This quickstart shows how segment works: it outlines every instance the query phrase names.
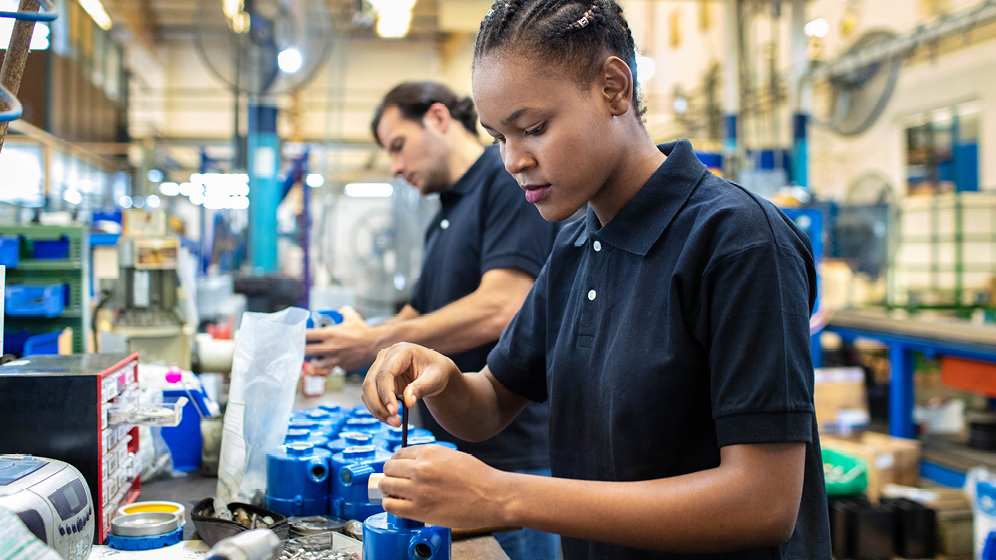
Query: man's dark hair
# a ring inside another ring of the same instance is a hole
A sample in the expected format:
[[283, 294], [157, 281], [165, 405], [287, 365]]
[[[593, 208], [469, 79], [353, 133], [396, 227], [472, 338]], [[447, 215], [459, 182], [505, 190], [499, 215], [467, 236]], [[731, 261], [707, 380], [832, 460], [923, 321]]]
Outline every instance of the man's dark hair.
[[445, 105], [453, 118], [461, 123], [467, 131], [474, 136], [478, 136], [477, 123], [478, 116], [471, 97], [460, 98], [448, 87], [437, 82], [423, 81], [421, 82], [405, 82], [396, 86], [387, 93], [381, 103], [375, 110], [371, 125], [372, 134], [378, 145], [384, 147], [377, 130], [385, 109], [391, 106], [398, 107], [402, 117], [422, 125], [422, 119], [432, 105], [439, 103]]
[[539, 57], [559, 65], [573, 75], [580, 86], [588, 87], [601, 71], [601, 64], [608, 55], [618, 56], [631, 68], [633, 83], [633, 104], [639, 119], [647, 112], [640, 99], [637, 76], [635, 43], [621, 6], [614, 0], [496, 0], [482, 22], [476, 42], [474, 56], [475, 62], [490, 52], [502, 49], [514, 50], [531, 57]]

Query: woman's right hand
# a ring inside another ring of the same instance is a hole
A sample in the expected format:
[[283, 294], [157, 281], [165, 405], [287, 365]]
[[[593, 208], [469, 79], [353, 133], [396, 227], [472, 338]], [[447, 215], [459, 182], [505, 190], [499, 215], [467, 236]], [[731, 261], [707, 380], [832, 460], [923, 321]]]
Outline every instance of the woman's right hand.
[[450, 359], [430, 349], [410, 343], [398, 343], [379, 352], [375, 361], [365, 377], [362, 392], [362, 400], [374, 417], [395, 427], [400, 427], [402, 421], [397, 415], [399, 405], [396, 395], [400, 394], [404, 395], [405, 407], [412, 408], [418, 400], [438, 395], [445, 389], [452, 375], [459, 375], [460, 371]]

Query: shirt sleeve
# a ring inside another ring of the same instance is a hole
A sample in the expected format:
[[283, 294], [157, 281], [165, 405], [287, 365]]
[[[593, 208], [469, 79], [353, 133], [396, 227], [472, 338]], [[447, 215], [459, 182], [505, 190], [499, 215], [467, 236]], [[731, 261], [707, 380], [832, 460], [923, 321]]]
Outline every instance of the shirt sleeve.
[[802, 254], [801, 248], [765, 243], [738, 251], [715, 262], [704, 272], [699, 311], [699, 337], [708, 352], [712, 408], [719, 446], [761, 443], [811, 442], [812, 437], [813, 394], [814, 375], [809, 334], [811, 290], [815, 290], [815, 272], [810, 255]]
[[503, 169], [498, 169], [491, 183], [482, 220], [482, 237], [480, 267], [481, 275], [492, 269], [511, 268], [519, 269], [536, 278], [547, 259], [557, 234], [558, 226], [543, 219], [536, 208], [525, 200], [523, 192], [513, 177]]
[[546, 308], [549, 265], [545, 265], [541, 270], [531, 290], [519, 311], [502, 334], [496, 346], [490, 353], [487, 360], [488, 367], [492, 375], [504, 386], [511, 391], [523, 397], [536, 402], [544, 402], [547, 398], [546, 365], [548, 334]]

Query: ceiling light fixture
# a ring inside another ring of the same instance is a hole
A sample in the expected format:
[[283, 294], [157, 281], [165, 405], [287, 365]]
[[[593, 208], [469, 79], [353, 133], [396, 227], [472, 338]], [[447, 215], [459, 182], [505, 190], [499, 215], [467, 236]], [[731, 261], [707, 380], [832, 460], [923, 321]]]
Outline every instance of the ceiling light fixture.
[[106, 31], [112, 27], [112, 22], [104, 8], [100, 0], [78, 0], [80, 4], [91, 17], [97, 25]]
[[300, 70], [303, 64], [302, 55], [298, 49], [292, 47], [283, 50], [279, 53], [277, 58], [278, 66], [283, 73], [292, 74]]
[[251, 21], [251, 17], [244, 10], [244, 0], [222, 0], [224, 13], [230, 28], [237, 33], [246, 33], [250, 29]]
[[378, 16], [376, 28], [378, 35], [384, 38], [400, 38], [406, 36], [409, 32], [415, 0], [371, 0], [372, 5]]

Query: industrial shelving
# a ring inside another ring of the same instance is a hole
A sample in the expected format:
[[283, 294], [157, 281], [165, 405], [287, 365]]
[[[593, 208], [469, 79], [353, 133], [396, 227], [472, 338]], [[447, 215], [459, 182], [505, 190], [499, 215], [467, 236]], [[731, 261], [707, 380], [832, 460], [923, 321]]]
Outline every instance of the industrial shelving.
[[[75, 354], [87, 352], [87, 336], [90, 327], [89, 276], [89, 255], [88, 228], [83, 225], [63, 226], [33, 225], [18, 226], [0, 226], [0, 235], [20, 237], [20, 259], [18, 266], [6, 269], [6, 282], [8, 286], [19, 284], [38, 285], [65, 284], [69, 293], [63, 314], [55, 317], [32, 317], [5, 315], [4, 320], [4, 330], [10, 334], [24, 330], [35, 336], [72, 327], [72, 349]], [[68, 258], [55, 260], [32, 259], [34, 242], [39, 240], [50, 241], [64, 239], [69, 240]]]

